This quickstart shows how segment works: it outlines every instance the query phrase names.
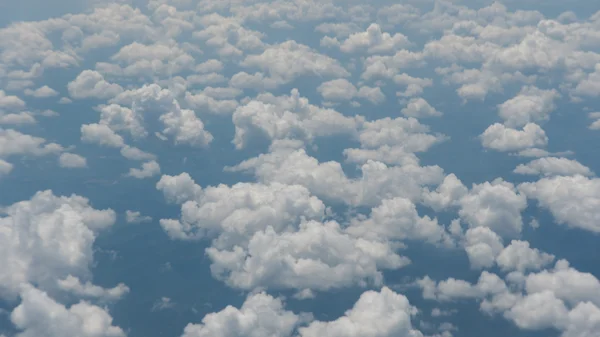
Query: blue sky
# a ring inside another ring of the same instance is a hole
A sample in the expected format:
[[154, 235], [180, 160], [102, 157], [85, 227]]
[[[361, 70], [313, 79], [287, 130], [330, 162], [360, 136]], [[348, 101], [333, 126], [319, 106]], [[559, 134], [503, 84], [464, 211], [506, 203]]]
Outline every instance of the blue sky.
[[0, 267], [0, 337], [153, 337], [157, 336], [288, 337], [425, 337], [527, 336], [600, 337], [600, 272], [597, 259], [600, 207], [597, 148], [600, 125], [600, 6], [592, 1], [408, 1], [400, 3], [329, 0], [122, 0], [56, 1], [25, 0], [0, 5]]

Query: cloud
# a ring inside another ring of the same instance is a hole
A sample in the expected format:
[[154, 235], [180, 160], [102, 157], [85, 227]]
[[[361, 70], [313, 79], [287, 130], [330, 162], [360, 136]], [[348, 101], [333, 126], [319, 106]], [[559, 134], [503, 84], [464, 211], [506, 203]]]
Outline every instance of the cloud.
[[460, 200], [461, 207], [459, 213], [461, 219], [467, 223], [471, 228], [483, 226], [489, 228], [502, 236], [518, 236], [521, 231], [523, 223], [521, 213], [527, 206], [526, 196], [522, 193], [519, 185], [519, 190], [512, 184], [501, 179], [497, 179], [491, 182], [485, 182], [481, 184], [474, 184], [469, 193]]
[[548, 157], [534, 160], [526, 164], [520, 164], [512, 171], [515, 173], [527, 175], [538, 175], [547, 177], [550, 176], [572, 176], [576, 175], [593, 176], [594, 174], [589, 168], [581, 164], [575, 160], [564, 158]]
[[356, 88], [352, 83], [345, 79], [337, 79], [322, 83], [317, 89], [324, 99], [332, 101], [348, 101], [356, 97], [366, 99], [375, 104], [381, 103], [385, 100], [385, 96], [379, 87], [373, 87], [361, 86], [360, 88]]
[[360, 336], [369, 337], [389, 337], [394, 336], [421, 337], [424, 335], [419, 331], [414, 329], [411, 323], [411, 319], [417, 312], [405, 296], [398, 294], [384, 286], [379, 292], [375, 291], [368, 291], [363, 293], [353, 307], [345, 313], [345, 315], [333, 321], [327, 322], [316, 321], [305, 327], [300, 327], [299, 332], [300, 336], [305, 337], [329, 336], [334, 337], [356, 337]]
[[37, 193], [29, 200], [22, 201], [6, 207], [0, 220], [0, 228], [4, 234], [0, 239], [2, 265], [5, 266], [0, 273], [0, 296], [16, 297], [22, 284], [34, 283], [43, 289], [56, 289], [56, 280], [71, 275], [84, 278], [90, 278], [89, 267], [93, 261], [93, 252], [92, 247], [98, 233], [114, 224], [116, 215], [111, 209], [99, 210], [90, 207], [88, 199], [75, 195], [67, 197], [54, 195], [51, 191], [42, 191]]
[[600, 215], [597, 205], [600, 205], [600, 179], [585, 177], [581, 175], [573, 176], [559, 176], [542, 178], [536, 182], [530, 183], [523, 183], [517, 188], [529, 198], [536, 199], [541, 207], [548, 209], [554, 217], [557, 223], [593, 232], [600, 232], [600, 227], [599, 223]]
[[12, 164], [1, 159], [0, 160], [0, 177], [7, 175], [12, 171], [14, 167], [13, 164]]
[[401, 112], [404, 116], [409, 117], [419, 118], [436, 117], [442, 116], [442, 113], [438, 111], [433, 107], [425, 100], [422, 98], [413, 98], [407, 103], [406, 107], [401, 110]]
[[138, 211], [136, 211], [126, 210], [125, 214], [126, 222], [129, 223], [135, 223], [133, 224], [140, 223], [150, 222], [152, 221], [152, 217], [148, 216], [144, 216]]
[[11, 320], [19, 331], [16, 337], [27, 337], [46, 336], [50, 337], [69, 336], [92, 337], [122, 337], [126, 336], [125, 332], [120, 328], [112, 325], [113, 319], [105, 309], [83, 301], [73, 305], [68, 308], [56, 302], [45, 293], [31, 286], [24, 286], [20, 293], [21, 303], [12, 311]]
[[160, 174], [160, 166], [155, 160], [143, 163], [140, 169], [136, 168], [131, 168], [127, 176], [133, 177], [137, 179], [143, 179], [151, 177]]
[[113, 301], [121, 298], [130, 291], [129, 287], [122, 283], [113, 288], [107, 289], [94, 285], [89, 281], [82, 283], [80, 279], [71, 275], [70, 275], [65, 278], [57, 281], [58, 287], [62, 290], [81, 297], [94, 298]]
[[25, 108], [26, 104], [23, 100], [16, 96], [12, 95], [7, 95], [5, 91], [4, 90], [0, 90], [0, 110], [20, 110], [24, 108]]
[[247, 298], [239, 309], [232, 306], [228, 306], [221, 311], [206, 315], [199, 324], [189, 324], [185, 327], [182, 337], [207, 337], [211, 336], [232, 337], [239, 337], [243, 336], [252, 337], [275, 336], [291, 336], [294, 329], [301, 321], [301, 317], [292, 312], [284, 310], [284, 304], [281, 299], [273, 297], [263, 292], [250, 295]]
[[310, 75], [315, 76], [344, 77], [348, 77], [350, 74], [338, 61], [325, 55], [321, 54], [307, 46], [298, 43], [294, 41], [287, 41], [279, 44], [267, 47], [263, 53], [258, 55], [249, 55], [242, 61], [241, 66], [249, 68], [257, 68], [264, 72], [278, 85], [286, 84], [300, 77]]
[[87, 159], [79, 155], [70, 153], [64, 153], [59, 156], [59, 166], [63, 167], [64, 168], [82, 168], [87, 167]]
[[102, 146], [115, 147], [119, 148], [124, 146], [124, 138], [117, 134], [108, 126], [104, 124], [99, 124], [95, 123], [93, 124], [86, 124], [81, 126], [81, 140], [84, 142], [101, 145]]
[[0, 128], [0, 157], [7, 157], [17, 155], [40, 156], [51, 154], [56, 154], [61, 152], [65, 149], [60, 145], [55, 143], [49, 143], [43, 138], [31, 136], [12, 129], [4, 129]]
[[510, 128], [498, 123], [495, 123], [486, 129], [480, 136], [482, 144], [485, 148], [487, 148], [499, 151], [516, 151], [534, 147], [542, 147], [547, 145], [548, 139], [543, 129], [535, 123], [527, 123], [521, 130]]
[[32, 96], [38, 98], [44, 98], [53, 97], [59, 95], [59, 94], [60, 93], [46, 85], [43, 86], [35, 90], [27, 89], [23, 92], [28, 96]]
[[298, 139], [309, 143], [317, 137], [329, 136], [339, 134], [354, 134], [363, 120], [358, 117], [347, 117], [332, 109], [323, 108], [310, 104], [307, 98], [301, 96], [297, 89], [293, 89], [289, 96], [275, 96], [271, 94], [262, 94], [245, 104], [237, 108], [233, 115], [232, 119], [235, 126], [235, 136], [233, 142], [238, 149], [243, 148], [250, 138], [256, 134], [267, 136], [271, 141], [279, 139]]
[[99, 72], [92, 70], [84, 70], [71, 82], [69, 82], [67, 86], [70, 96], [75, 99], [84, 99], [89, 98], [104, 99], [111, 98], [121, 93], [123, 89], [120, 85], [107, 82]]
[[506, 101], [498, 106], [498, 112], [500, 117], [504, 119], [506, 125], [510, 127], [522, 127], [529, 123], [533, 123], [548, 120], [550, 114], [556, 107], [553, 101], [560, 96], [556, 90], [544, 90], [531, 86], [524, 86], [516, 96]]
[[372, 206], [377, 205], [384, 199], [390, 199], [396, 197], [403, 197], [414, 201], [420, 199], [423, 187], [429, 185], [438, 185], [443, 179], [443, 170], [437, 166], [420, 166], [412, 164], [401, 166], [388, 166], [383, 163], [370, 160], [360, 166], [361, 176], [353, 179], [346, 176], [340, 164], [336, 161], [318, 162], [316, 158], [309, 156], [304, 149], [292, 149], [283, 147], [276, 148], [271, 152], [245, 161], [227, 170], [252, 172], [260, 182], [267, 183], [277, 182], [287, 184], [298, 184], [306, 187], [316, 196], [327, 201], [352, 205], [361, 205]]
[[325, 222], [309, 221], [301, 224], [297, 231], [277, 233], [272, 227], [256, 232], [250, 240], [246, 249], [237, 246], [230, 250], [220, 249], [213, 247], [207, 249], [207, 254], [213, 262], [211, 269], [214, 276], [225, 281], [229, 286], [248, 290], [265, 287], [272, 289], [311, 289], [324, 291], [332, 289], [356, 285], [363, 286], [368, 284], [381, 285], [383, 280], [381, 269], [397, 269], [409, 264], [410, 260], [396, 254], [388, 244], [382, 242], [356, 238], [344, 233], [339, 224], [335, 222]]
[[411, 44], [407, 37], [401, 33], [396, 33], [392, 35], [386, 32], [382, 32], [381, 27], [377, 24], [373, 23], [363, 32], [352, 33], [342, 42], [338, 42], [335, 38], [335, 43], [343, 53], [357, 53], [380, 54], [393, 52], [411, 45]]

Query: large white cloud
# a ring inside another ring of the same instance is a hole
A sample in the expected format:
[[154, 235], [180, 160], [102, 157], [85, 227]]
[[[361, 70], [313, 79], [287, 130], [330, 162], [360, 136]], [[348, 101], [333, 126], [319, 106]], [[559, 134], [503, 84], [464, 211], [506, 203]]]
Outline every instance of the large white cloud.
[[600, 180], [596, 178], [590, 178], [579, 175], [573, 176], [559, 176], [544, 178], [532, 183], [523, 183], [517, 188], [530, 198], [536, 199], [542, 207], [547, 208], [553, 215], [557, 223], [594, 232], [600, 232], [600, 227], [599, 223], [600, 215], [598, 208], [600, 204]]
[[18, 330], [17, 337], [32, 337], [45, 336], [52, 337], [69, 336], [92, 337], [126, 337], [125, 332], [120, 328], [112, 325], [113, 319], [105, 309], [83, 301], [68, 307], [56, 302], [45, 293], [27, 284], [20, 292], [21, 302], [11, 313], [11, 320]]
[[333, 321], [327, 322], [313, 322], [307, 327], [299, 328], [300, 336], [305, 337], [331, 336], [332, 337], [390, 337], [394, 336], [417, 337], [424, 336], [421, 332], [413, 328], [411, 321], [412, 318], [417, 312], [415, 307], [411, 306], [408, 300], [405, 296], [398, 294], [384, 286], [379, 292], [375, 291], [368, 291], [363, 293], [353, 307], [345, 313], [345, 315]]
[[115, 212], [109, 209], [99, 210], [90, 207], [88, 199], [75, 195], [67, 197], [54, 195], [50, 190], [37, 193], [29, 200], [19, 202], [9, 206], [3, 210], [4, 215], [0, 218], [1, 241], [0, 248], [0, 258], [4, 267], [0, 273], [0, 294], [4, 296], [16, 296], [23, 284], [34, 283], [46, 289], [55, 289], [57, 279], [72, 275], [84, 278], [90, 278], [89, 268], [93, 260], [93, 244], [99, 232], [113, 225], [116, 217]]

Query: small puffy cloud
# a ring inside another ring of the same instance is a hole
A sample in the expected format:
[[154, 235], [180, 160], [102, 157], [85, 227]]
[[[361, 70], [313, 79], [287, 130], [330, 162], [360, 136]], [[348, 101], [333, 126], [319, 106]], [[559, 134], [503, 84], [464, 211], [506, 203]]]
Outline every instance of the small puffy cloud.
[[77, 76], [73, 81], [68, 83], [67, 87], [70, 95], [72, 98], [79, 99], [91, 98], [104, 99], [111, 98], [123, 92], [123, 88], [117, 84], [107, 82], [99, 72], [91, 70], [85, 70]]
[[223, 70], [224, 69], [224, 65], [223, 64], [220, 60], [215, 59], [211, 59], [206, 61], [195, 66], [194, 70], [198, 73], [204, 74], [211, 73], [217, 73]]
[[125, 214], [126, 222], [129, 223], [135, 223], [133, 224], [140, 223], [148, 222], [152, 221], [152, 217], [148, 216], [144, 216], [140, 213], [142, 212], [136, 211], [126, 210]]
[[472, 269], [488, 268], [493, 266], [496, 258], [504, 248], [501, 237], [487, 227], [476, 227], [468, 229], [465, 235], [465, 250], [469, 259], [471, 267]]
[[221, 311], [208, 314], [203, 318], [201, 323], [197, 324], [187, 324], [181, 337], [211, 337], [215, 336], [224, 337], [256, 337], [273, 336], [290, 337], [298, 324], [302, 322], [302, 318], [292, 312], [285, 310], [283, 301], [279, 298], [275, 298], [263, 292], [249, 295], [245, 301], [239, 309], [232, 306], [228, 306]]
[[592, 176], [595, 174], [588, 168], [575, 160], [565, 158], [548, 157], [536, 159], [526, 164], [521, 164], [516, 167], [513, 172], [518, 174], [529, 175], [538, 175], [547, 177], [556, 175], [561, 176], [571, 176], [575, 175]]
[[480, 136], [483, 147], [499, 151], [516, 151], [534, 147], [542, 147], [547, 145], [548, 139], [544, 131], [539, 125], [532, 123], [528, 123], [520, 130], [507, 127], [503, 124], [495, 123], [487, 128]]
[[156, 156], [150, 153], [143, 151], [138, 148], [125, 145], [125, 146], [121, 148], [121, 155], [126, 158], [130, 160], [144, 161], [145, 160], [155, 160]]
[[300, 337], [318, 337], [322, 336], [335, 337], [389, 337], [393, 336], [424, 337], [421, 332], [413, 328], [411, 320], [418, 310], [411, 305], [406, 297], [391, 290], [384, 286], [380, 291], [367, 291], [363, 293], [353, 307], [345, 313], [342, 317], [330, 322], [315, 321], [306, 327], [298, 328]]
[[400, 33], [392, 35], [390, 33], [382, 32], [381, 27], [377, 24], [373, 23], [363, 32], [352, 33], [346, 40], [338, 44], [341, 51], [347, 53], [365, 52], [371, 54], [389, 53], [411, 45], [407, 37]]
[[549, 115], [555, 108], [554, 100], [560, 96], [555, 89], [549, 90], [544, 90], [531, 86], [526, 86], [514, 97], [506, 101], [498, 106], [498, 112], [500, 117], [504, 119], [505, 123], [508, 127], [522, 127], [529, 123], [544, 121], [549, 119]]
[[514, 240], [497, 255], [496, 262], [500, 268], [505, 271], [511, 271], [515, 270], [520, 272], [524, 272], [527, 270], [538, 270], [551, 263], [554, 261], [554, 255], [542, 252], [537, 249], [531, 248], [529, 242], [517, 240]]
[[587, 127], [591, 130], [600, 130], [600, 112], [591, 112], [593, 113], [589, 113], [588, 116], [589, 118], [595, 120]]
[[156, 175], [160, 174], [160, 166], [155, 160], [143, 163], [140, 169], [136, 168], [131, 168], [127, 176], [133, 177], [137, 179], [143, 179], [152, 177]]
[[59, 165], [64, 168], [82, 168], [87, 167], [87, 159], [79, 155], [70, 153], [64, 153], [60, 155], [59, 160]]
[[12, 172], [14, 165], [1, 159], [0, 160], [0, 177], [7, 175], [11, 172]]
[[503, 236], [516, 236], [520, 234], [523, 223], [521, 213], [527, 206], [527, 201], [526, 196], [518, 191], [513, 184], [506, 182], [501, 179], [497, 179], [491, 182], [485, 182], [481, 184], [475, 184], [466, 196], [459, 201], [461, 206], [459, 213], [461, 219], [467, 223], [471, 228], [481, 226], [486, 227]]
[[3, 114], [0, 110], [0, 124], [9, 125], [14, 125], [31, 124], [36, 123], [36, 120], [32, 113], [25, 111], [21, 111], [17, 113]]
[[48, 143], [45, 139], [21, 133], [15, 130], [9, 129], [4, 129], [0, 128], [0, 158], [16, 155], [21, 155], [40, 156], [50, 154], [56, 154], [64, 151], [63, 147], [55, 143]]
[[193, 110], [183, 109], [173, 110], [161, 116], [160, 121], [164, 124], [165, 128], [162, 134], [172, 136], [176, 144], [183, 144], [198, 147], [208, 147], [214, 138], [211, 133], [204, 129], [204, 124], [195, 114]]
[[168, 202], [182, 204], [187, 201], [196, 199], [196, 198], [201, 196], [202, 188], [198, 185], [195, 182], [188, 173], [183, 173], [176, 176], [163, 175], [156, 185], [157, 189], [162, 192]]
[[243, 148], [251, 136], [258, 134], [266, 135], [272, 141], [280, 139], [295, 139], [310, 142], [317, 137], [329, 136], [339, 134], [354, 134], [363, 120], [358, 117], [347, 117], [332, 109], [323, 108], [310, 104], [307, 98], [301, 96], [297, 89], [293, 89], [290, 95], [276, 96], [269, 94], [262, 94], [245, 104], [237, 108], [232, 117], [235, 128], [235, 136], [233, 142], [239, 150]]
[[594, 232], [600, 232], [600, 179], [596, 178], [590, 178], [580, 175], [573, 176], [562, 176], [546, 177], [541, 179], [536, 182], [522, 184], [517, 188], [529, 198], [536, 199], [541, 207], [548, 209], [555, 219], [557, 223]]
[[248, 55], [240, 65], [247, 67], [257, 68], [264, 72], [273, 80], [278, 84], [286, 84], [300, 77], [309, 75], [316, 76], [346, 77], [351, 74], [336, 60], [320, 53], [306, 46], [293, 41], [287, 41], [280, 44], [269, 46], [262, 54], [256, 55]]
[[433, 243], [440, 243], [447, 237], [445, 231], [444, 227], [437, 223], [437, 219], [432, 219], [427, 216], [421, 218], [417, 212], [416, 205], [408, 199], [402, 198], [384, 199], [381, 204], [371, 210], [371, 214], [369, 218], [364, 220], [354, 220], [347, 229], [348, 233], [365, 238], [380, 238], [384, 240], [421, 240]]
[[427, 188], [424, 190], [422, 203], [436, 211], [440, 211], [453, 206], [459, 206], [462, 198], [463, 197], [468, 194], [468, 188], [453, 174], [449, 174], [444, 179], [442, 183], [433, 191], [431, 191]]
[[80, 279], [71, 275], [70, 275], [65, 278], [57, 281], [58, 287], [63, 291], [71, 293], [79, 297], [93, 298], [112, 301], [120, 299], [122, 297], [130, 291], [129, 287], [122, 283], [119, 284], [113, 288], [107, 289], [93, 284], [89, 281], [82, 283]]
[[159, 311], [169, 309], [174, 307], [175, 305], [171, 299], [172, 298], [166, 297], [162, 297], [162, 298], [156, 301], [153, 305], [151, 309], [152, 312]]
[[45, 98], [57, 96], [60, 95], [58, 94], [60, 93], [46, 85], [34, 90], [30, 89], [26, 89], [24, 92], [26, 95], [31, 96], [38, 98]]
[[86, 124], [81, 126], [81, 140], [84, 142], [101, 145], [102, 146], [115, 147], [119, 148], [124, 146], [124, 138], [117, 134], [108, 126], [104, 124], [99, 124], [95, 123], [93, 124]]
[[346, 101], [350, 100], [355, 97], [358, 91], [356, 87], [349, 81], [345, 79], [337, 79], [322, 83], [316, 90], [321, 94], [324, 99], [329, 100], [342, 101]]
[[409, 117], [419, 118], [436, 117], [442, 116], [442, 113], [437, 110], [428, 103], [425, 99], [421, 98], [413, 98], [407, 103], [406, 107], [401, 110], [401, 112], [404, 116]]
[[[315, 158], [308, 155], [304, 149], [281, 148], [245, 161], [228, 170], [243, 171], [250, 171], [263, 183], [277, 182], [287, 184], [298, 184], [306, 187], [315, 195], [325, 200], [345, 203], [351, 205], [362, 205], [373, 206], [377, 205], [384, 199], [390, 199], [396, 197], [403, 197], [415, 201], [421, 197], [423, 187], [429, 185], [437, 185], [444, 179], [443, 170], [438, 166], [421, 166], [413, 164], [401, 166], [389, 166], [383, 163], [370, 160], [360, 166], [362, 177], [348, 178], [345, 174], [340, 164], [336, 161], [320, 162]], [[388, 138], [381, 137], [380, 142]]]
[[349, 101], [356, 97], [366, 99], [375, 104], [381, 103], [385, 100], [385, 96], [379, 87], [371, 87], [363, 86], [357, 89], [352, 83], [345, 79], [337, 79], [321, 83], [323, 84], [316, 88], [323, 98], [330, 101]]
[[16, 96], [12, 95], [7, 95], [5, 91], [4, 90], [0, 90], [0, 111], [3, 110], [20, 110], [24, 108], [26, 104], [23, 100]]
[[46, 293], [31, 286], [27, 285], [20, 291], [21, 302], [11, 313], [11, 320], [19, 332], [16, 337], [36, 337], [40, 336], [55, 337], [69, 336], [88, 337], [126, 337], [125, 332], [120, 328], [112, 325], [113, 319], [107, 310], [84, 301], [73, 305], [68, 308], [50, 298]]

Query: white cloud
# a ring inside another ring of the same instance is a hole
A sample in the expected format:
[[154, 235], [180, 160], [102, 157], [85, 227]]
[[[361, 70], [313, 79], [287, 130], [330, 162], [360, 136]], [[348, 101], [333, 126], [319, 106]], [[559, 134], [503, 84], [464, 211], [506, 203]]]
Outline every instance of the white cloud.
[[35, 337], [42, 336], [55, 337], [68, 336], [91, 337], [126, 337], [125, 332], [120, 328], [112, 325], [113, 319], [105, 309], [83, 301], [73, 305], [68, 308], [50, 298], [46, 293], [28, 285], [20, 292], [21, 302], [13, 311], [10, 319], [19, 331], [16, 337]]
[[315, 195], [325, 200], [337, 202], [342, 202], [352, 205], [363, 205], [372, 206], [377, 205], [384, 199], [390, 199], [396, 197], [403, 197], [415, 201], [420, 199], [423, 186], [440, 184], [443, 179], [443, 170], [437, 166], [420, 166], [412, 164], [401, 166], [388, 166], [383, 163], [369, 160], [360, 166], [363, 176], [352, 179], [347, 177], [338, 162], [332, 161], [320, 163], [313, 157], [308, 156], [304, 149], [290, 149], [284, 147], [245, 161], [229, 170], [253, 172], [260, 182], [266, 183], [277, 182], [287, 184], [297, 184], [305, 186]]
[[327, 322], [316, 321], [305, 327], [298, 329], [301, 337], [317, 337], [321, 336], [336, 337], [388, 337], [395, 336], [420, 337], [424, 335], [412, 326], [411, 319], [417, 312], [416, 308], [411, 305], [406, 297], [391, 290], [384, 286], [380, 291], [367, 291], [363, 293], [353, 307], [341, 317], [333, 321]]
[[496, 260], [498, 265], [502, 270], [507, 271], [515, 270], [520, 272], [524, 272], [527, 270], [537, 270], [554, 261], [554, 255], [542, 252], [537, 249], [531, 249], [528, 241], [513, 240], [510, 244], [500, 252]]
[[554, 90], [543, 90], [533, 86], [527, 86], [522, 88], [520, 92], [514, 97], [506, 101], [498, 106], [499, 116], [504, 119], [505, 123], [508, 127], [522, 127], [529, 123], [544, 121], [549, 119], [549, 115], [556, 107], [553, 101], [559, 97], [558, 91]]
[[104, 124], [95, 124], [86, 124], [81, 126], [81, 140], [84, 142], [106, 146], [111, 147], [115, 147], [119, 148], [124, 146], [124, 138], [117, 134], [108, 126]]
[[271, 94], [262, 94], [244, 105], [237, 108], [232, 117], [235, 128], [235, 137], [233, 142], [239, 150], [243, 148], [251, 136], [257, 133], [265, 135], [272, 140], [281, 139], [297, 139], [311, 142], [314, 138], [339, 134], [354, 134], [363, 119], [347, 117], [332, 109], [323, 108], [310, 104], [307, 98], [301, 97], [297, 89], [293, 89], [289, 96], [275, 96]]
[[460, 218], [464, 221], [471, 227], [488, 227], [495, 232], [503, 236], [516, 236], [520, 234], [523, 223], [521, 213], [527, 206], [526, 196], [518, 192], [514, 185], [499, 178], [491, 182], [485, 182], [481, 184], [475, 184], [466, 196], [460, 200], [461, 207], [459, 211]]
[[22, 155], [39, 156], [59, 153], [63, 151], [63, 147], [55, 143], [48, 143], [45, 139], [21, 133], [15, 130], [9, 129], [0, 129], [0, 157], [6, 157], [16, 155]]
[[564, 224], [570, 227], [577, 228], [594, 232], [600, 232], [600, 214], [599, 210], [600, 202], [600, 179], [594, 178], [589, 178], [579, 175], [573, 176], [559, 176], [543, 178], [534, 183], [524, 183], [518, 186], [519, 190], [530, 198], [537, 199], [540, 206], [549, 210], [554, 217], [556, 222], [560, 224]]
[[411, 44], [406, 36], [400, 33], [391, 34], [386, 32], [382, 32], [381, 27], [377, 24], [373, 23], [368, 27], [366, 31], [351, 34], [348, 38], [339, 44], [339, 47], [342, 52], [349, 53], [365, 52], [371, 54], [390, 53], [410, 45]]
[[93, 284], [89, 281], [82, 283], [80, 279], [69, 274], [65, 279], [61, 279], [57, 281], [58, 287], [63, 291], [71, 293], [80, 297], [95, 298], [103, 300], [109, 300], [111, 301], [118, 300], [130, 291], [129, 287], [122, 283], [119, 284], [113, 288], [107, 289]]
[[148, 216], [144, 216], [138, 211], [136, 211], [126, 210], [125, 215], [127, 224], [128, 223], [141, 223], [148, 222], [152, 221], [152, 217]]
[[132, 160], [144, 161], [145, 160], [155, 160], [156, 156], [150, 153], [141, 150], [135, 147], [130, 147], [132, 146], [125, 145], [125, 146], [121, 148], [121, 155], [126, 158]]
[[249, 295], [245, 301], [239, 309], [232, 306], [228, 306], [222, 310], [218, 312], [208, 314], [202, 319], [202, 323], [196, 324], [189, 324], [185, 327], [182, 337], [211, 337], [215, 336], [224, 337], [239, 337], [243, 336], [250, 337], [278, 336], [285, 337], [291, 336], [294, 329], [298, 324], [302, 322], [302, 317], [284, 309], [284, 303], [280, 298], [275, 298], [263, 292]]
[[0, 109], [3, 110], [20, 110], [24, 108], [26, 104], [23, 100], [16, 96], [12, 95], [7, 95], [5, 91], [4, 90], [0, 90]]
[[46, 85], [34, 90], [28, 89], [27, 88], [24, 92], [25, 94], [31, 96], [38, 98], [44, 98], [53, 97], [59, 95], [59, 94], [60, 93]]
[[534, 147], [542, 147], [547, 145], [548, 139], [543, 129], [535, 123], [527, 123], [521, 130], [510, 128], [498, 123], [495, 123], [486, 129], [483, 134], [480, 135], [481, 140], [484, 147], [499, 151], [516, 151]]
[[565, 158], [548, 157], [544, 158], [536, 159], [526, 164], [521, 164], [516, 167], [513, 172], [515, 173], [527, 175], [554, 176], [556, 175], [563, 176], [584, 175], [582, 176], [593, 176], [594, 174], [589, 168], [574, 160]]
[[87, 167], [87, 159], [79, 155], [70, 153], [64, 153], [59, 156], [59, 165], [64, 168], [82, 168]]
[[368, 284], [381, 285], [383, 280], [381, 269], [398, 269], [410, 263], [407, 258], [397, 255], [389, 245], [383, 242], [355, 238], [345, 233], [337, 222], [325, 222], [309, 221], [301, 224], [298, 231], [278, 233], [271, 227], [255, 233], [250, 240], [246, 249], [236, 246], [229, 250], [225, 250], [212, 247], [206, 250], [213, 263], [210, 268], [214, 276], [225, 281], [229, 286], [249, 290], [259, 287], [267, 287], [273, 289], [310, 289], [323, 291], [356, 285], [364, 286]]
[[487, 227], [477, 227], [468, 229], [465, 235], [465, 250], [470, 262], [471, 268], [476, 269], [485, 268], [489, 268], [493, 266], [497, 256], [501, 253], [504, 247], [500, 236]]
[[357, 97], [369, 100], [372, 104], [377, 104], [381, 103], [385, 100], [385, 96], [379, 87], [371, 87], [363, 86], [357, 89], [352, 83], [345, 79], [337, 79], [321, 83], [317, 90], [324, 99], [332, 101], [348, 101], [356, 97]]
[[425, 99], [421, 98], [413, 98], [407, 103], [406, 107], [401, 110], [401, 112], [404, 116], [409, 117], [419, 118], [436, 117], [442, 116], [442, 113], [437, 110], [428, 103]]
[[288, 83], [300, 77], [310, 75], [315, 76], [346, 77], [350, 75], [348, 71], [344, 69], [338, 61], [325, 55], [320, 54], [316, 51], [306, 46], [293, 41], [287, 41], [280, 44], [267, 47], [263, 53], [258, 55], [250, 55], [245, 58], [241, 65], [245, 67], [257, 68], [266, 73], [269, 77], [279, 85]]
[[152, 177], [156, 175], [160, 174], [160, 165], [156, 161], [152, 160], [153, 161], [146, 162], [142, 164], [140, 169], [136, 168], [131, 168], [127, 176], [133, 177], [137, 179], [143, 179]]
[[240, 183], [232, 186], [221, 185], [204, 189], [194, 183], [186, 173], [178, 176], [163, 176], [157, 185], [158, 190], [162, 190], [168, 200], [175, 200], [182, 204], [181, 222], [179, 227], [167, 227], [163, 226], [169, 235], [176, 238], [196, 239], [204, 237], [218, 237], [221, 245], [234, 246], [248, 241], [254, 232], [266, 229], [268, 225], [273, 227], [277, 232], [283, 231], [296, 227], [301, 219], [322, 219], [325, 214], [325, 206], [320, 200], [310, 194], [306, 188], [296, 185], [286, 185], [275, 183], [269, 185]]
[[111, 98], [121, 93], [123, 89], [120, 85], [107, 82], [99, 72], [91, 70], [85, 70], [77, 76], [73, 81], [68, 83], [67, 87], [70, 95], [72, 98], [79, 99], [91, 98], [104, 99]]
[[113, 225], [115, 221], [115, 214], [111, 209], [97, 210], [89, 205], [88, 199], [75, 195], [68, 197], [54, 196], [50, 190], [37, 193], [29, 200], [19, 202], [7, 207], [3, 210], [4, 216], [0, 218], [0, 229], [4, 234], [0, 239], [0, 258], [4, 267], [0, 273], [0, 296], [14, 296], [18, 294], [20, 285], [32, 282], [45, 289], [55, 289], [57, 278], [63, 278], [69, 275], [85, 278], [90, 276], [89, 267], [93, 261], [93, 245], [98, 232]]
[[404, 198], [384, 199], [380, 205], [372, 209], [369, 218], [362, 220], [354, 220], [347, 229], [348, 233], [363, 238], [379, 238], [385, 240], [420, 240], [427, 241], [431, 243], [441, 243], [447, 236], [444, 227], [440, 225], [436, 218], [432, 219], [428, 216], [420, 217], [417, 211], [415, 204], [409, 200]]
[[12, 171], [14, 167], [13, 164], [12, 164], [1, 159], [0, 160], [0, 177], [7, 175]]

